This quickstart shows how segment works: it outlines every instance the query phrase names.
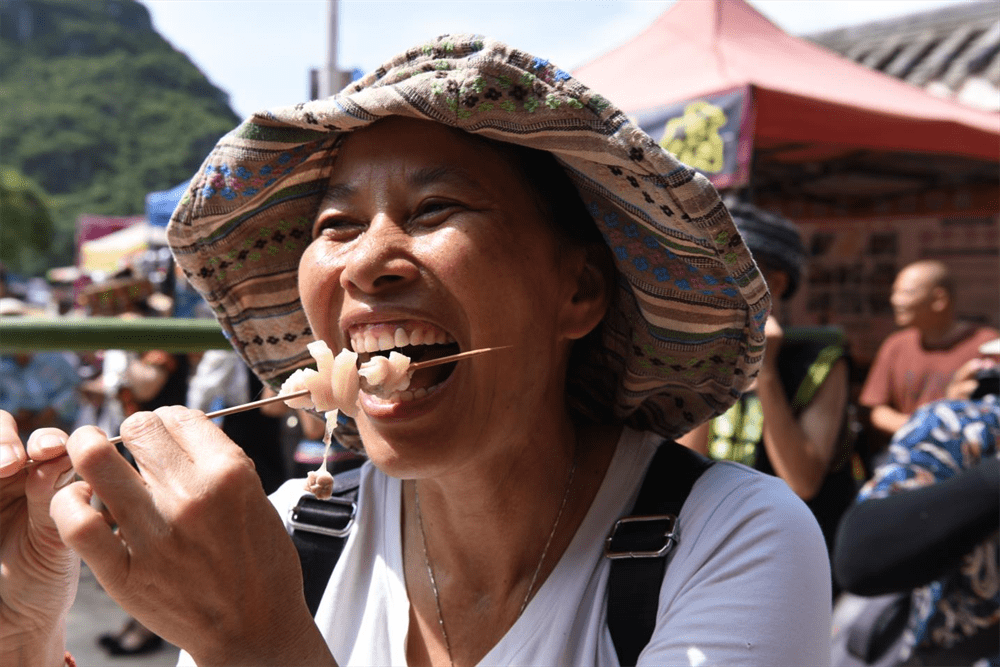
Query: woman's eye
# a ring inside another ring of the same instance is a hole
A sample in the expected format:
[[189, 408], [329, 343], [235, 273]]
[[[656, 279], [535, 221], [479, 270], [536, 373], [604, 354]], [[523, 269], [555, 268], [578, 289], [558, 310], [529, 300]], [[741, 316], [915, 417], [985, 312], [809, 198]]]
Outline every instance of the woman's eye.
[[357, 222], [347, 218], [336, 216], [327, 216], [317, 220], [313, 228], [313, 239], [317, 238], [321, 236], [328, 236], [336, 239], [343, 238], [347, 238], [356, 234], [361, 230], [362, 226]]
[[431, 224], [461, 209], [460, 204], [450, 201], [444, 201], [432, 200], [422, 203], [417, 209], [414, 218], [426, 224]]

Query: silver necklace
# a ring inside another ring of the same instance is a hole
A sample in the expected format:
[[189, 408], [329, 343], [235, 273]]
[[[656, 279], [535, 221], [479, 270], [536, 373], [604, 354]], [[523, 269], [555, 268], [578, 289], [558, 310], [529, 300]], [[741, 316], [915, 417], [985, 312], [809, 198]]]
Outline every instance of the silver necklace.
[[[454, 667], [450, 642], [446, 630], [441, 607], [440, 597], [433, 570], [428, 556], [426, 538], [422, 518], [418, 486], [415, 482], [414, 486], [415, 500], [415, 507], [420, 534], [424, 558], [435, 601], [439, 625], [449, 659], [449, 664]], [[576, 456], [574, 458], [560, 506], [539, 560], [536, 566], [527, 591], [516, 618], [520, 617], [529, 601], [546, 556], [557, 529], [564, 509], [566, 505], [574, 476], [577, 462]]]

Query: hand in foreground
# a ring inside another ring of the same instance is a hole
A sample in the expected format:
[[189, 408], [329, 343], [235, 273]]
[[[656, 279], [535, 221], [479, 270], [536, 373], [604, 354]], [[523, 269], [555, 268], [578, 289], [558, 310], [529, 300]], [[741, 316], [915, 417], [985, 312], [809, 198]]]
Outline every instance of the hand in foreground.
[[778, 321], [773, 315], [769, 315], [766, 321], [764, 331], [766, 343], [765, 353], [763, 363], [769, 370], [777, 369], [779, 354], [784, 342], [784, 330]]
[[993, 368], [997, 365], [994, 361], [984, 358], [975, 358], [963, 364], [956, 372], [945, 389], [945, 397], [950, 400], [968, 400], [978, 387], [979, 382], [976, 375], [981, 371]]
[[777, 377], [778, 371], [778, 360], [780, 351], [784, 341], [784, 329], [773, 315], [769, 315], [766, 321], [764, 330], [766, 346], [758, 377], [754, 379], [744, 392], [756, 391], [761, 375]]
[[[70, 461], [65, 455], [66, 434], [50, 427], [33, 432], [24, 449], [14, 419], [8, 412], [0, 411], [0, 449], [3, 453], [0, 463], [0, 665], [62, 665], [65, 637], [65, 619], [75, 597], [79, 575], [79, 559], [61, 540], [49, 513], [49, 505], [58, 485], [72, 475]], [[28, 457], [45, 463], [26, 468], [25, 463]]]
[[[223, 664], [333, 664], [329, 652], [305, 605], [297, 556], [283, 525], [265, 495], [250, 459], [199, 411], [173, 406], [131, 416], [122, 424], [121, 433], [139, 468], [136, 472], [97, 428], [84, 427], [71, 434], [66, 446], [81, 481], [65, 487], [54, 498], [50, 510], [64, 542], [79, 552], [106, 591], [132, 616], [163, 638], [188, 650], [200, 665]], [[92, 493], [100, 496], [118, 530], [89, 504]]]

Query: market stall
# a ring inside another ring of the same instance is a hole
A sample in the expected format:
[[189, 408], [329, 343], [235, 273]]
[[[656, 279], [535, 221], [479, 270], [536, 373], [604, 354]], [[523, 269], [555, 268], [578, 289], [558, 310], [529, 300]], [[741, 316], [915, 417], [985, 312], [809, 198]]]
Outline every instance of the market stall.
[[864, 364], [893, 326], [888, 306], [888, 290], [897, 269], [918, 258], [935, 257], [948, 262], [963, 288], [959, 301], [960, 315], [997, 325], [1000, 314], [1000, 239], [998, 235], [998, 156], [1000, 152], [1000, 115], [968, 108], [862, 66], [781, 30], [743, 0], [680, 0], [635, 39], [573, 71], [574, 76], [605, 93], [655, 139], [708, 176], [721, 190], [797, 220], [812, 245], [813, 256], [811, 275], [790, 308], [795, 325], [835, 324], [846, 328], [857, 358]]

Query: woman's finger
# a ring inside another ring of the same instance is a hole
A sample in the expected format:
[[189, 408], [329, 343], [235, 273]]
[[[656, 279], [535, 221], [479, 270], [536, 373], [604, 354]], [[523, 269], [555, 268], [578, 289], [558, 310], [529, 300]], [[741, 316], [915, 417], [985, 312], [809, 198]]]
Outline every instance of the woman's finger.
[[77, 474], [86, 481], [95, 494], [100, 498], [117, 521], [125, 522], [134, 516], [140, 516], [151, 511], [151, 499], [144, 482], [138, 473], [110, 442], [102, 430], [86, 425], [74, 431], [67, 440], [66, 448]]
[[35, 461], [46, 461], [57, 458], [66, 454], [66, 444], [68, 436], [65, 431], [52, 427], [39, 428], [31, 433], [25, 445], [28, 456]]
[[159, 408], [153, 413], [144, 413], [141, 418], [122, 427], [123, 439], [136, 461], [145, 478], [167, 484], [190, 481], [201, 469], [213, 474], [223, 461], [235, 459], [249, 464], [249, 459], [202, 411], [189, 409], [182, 406], [167, 406]]
[[21, 470], [27, 458], [24, 448], [19, 437], [16, 422], [10, 413], [0, 410], [0, 478], [10, 477]]
[[123, 579], [128, 575], [128, 548], [98, 510], [91, 505], [93, 490], [86, 482], [75, 482], [58, 491], [52, 499], [50, 506], [50, 513], [63, 543], [74, 550], [88, 565], [102, 585], [107, 591], [121, 590]]
[[25, 493], [31, 518], [40, 524], [54, 528], [49, 513], [49, 505], [56, 492], [73, 481], [74, 471], [70, 459], [65, 455], [37, 465], [28, 470], [25, 480]]
[[166, 487], [192, 478], [194, 474], [193, 462], [183, 443], [179, 442], [163, 423], [162, 413], [171, 408], [160, 408], [153, 412], [136, 412], [122, 423], [120, 431], [124, 445], [132, 455], [143, 477], [149, 485], [159, 487]]

